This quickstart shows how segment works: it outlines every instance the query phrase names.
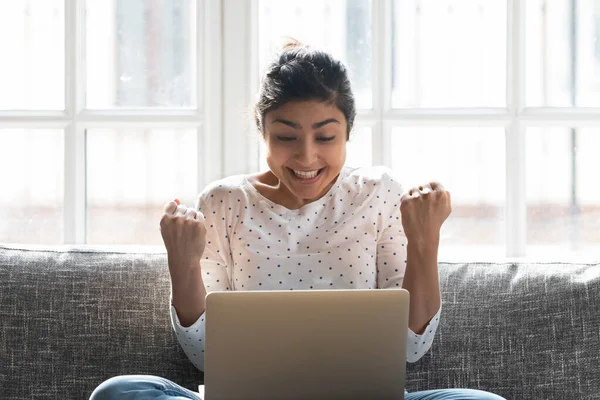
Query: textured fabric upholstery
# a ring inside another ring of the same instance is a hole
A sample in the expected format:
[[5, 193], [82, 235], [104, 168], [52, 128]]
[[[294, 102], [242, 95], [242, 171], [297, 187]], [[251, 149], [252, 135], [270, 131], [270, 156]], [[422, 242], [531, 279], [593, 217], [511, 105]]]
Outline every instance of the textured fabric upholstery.
[[3, 395], [10, 399], [55, 398], [66, 399], [87, 399], [95, 387], [104, 380], [115, 375], [135, 373], [160, 375], [183, 384], [189, 388], [196, 388], [201, 375], [188, 360], [179, 346], [170, 326], [169, 311], [170, 286], [165, 254], [123, 253], [79, 250], [59, 251], [10, 250], [0, 249], [0, 379]]
[[494, 264], [473, 263], [469, 264], [440, 264], [440, 282], [443, 305], [442, 320], [431, 350], [419, 363], [408, 366], [409, 388], [422, 390], [444, 387], [467, 387], [489, 390], [510, 399], [600, 399], [600, 263], [588, 265], [558, 264]]
[[[6, 245], [0, 247], [0, 386], [3, 399], [51, 398], [70, 399], [86, 399], [99, 383], [112, 376], [126, 374], [150, 374], [162, 376], [193, 390], [202, 382], [202, 376], [187, 359], [179, 347], [170, 326], [168, 302], [170, 289], [165, 252], [143, 249], [68, 247], [44, 247], [22, 248]], [[449, 387], [468, 387], [492, 391], [510, 399], [599, 399], [600, 393], [600, 264], [462, 264], [440, 263], [443, 308], [441, 324], [431, 351], [417, 363], [408, 365], [407, 389], [411, 391]]]

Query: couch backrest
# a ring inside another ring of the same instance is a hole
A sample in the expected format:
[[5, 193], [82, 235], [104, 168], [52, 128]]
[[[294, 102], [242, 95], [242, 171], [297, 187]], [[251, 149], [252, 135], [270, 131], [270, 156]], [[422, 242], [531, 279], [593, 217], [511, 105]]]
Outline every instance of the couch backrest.
[[586, 265], [566, 264], [491, 264], [481, 263], [457, 264], [443, 263], [439, 268], [443, 307], [441, 325], [431, 350], [420, 362], [409, 366], [410, 382], [420, 389], [446, 387], [473, 387], [490, 390], [509, 399], [600, 399], [600, 263]]
[[[131, 251], [65, 247], [23, 249], [0, 245], [0, 387], [3, 398], [18, 399], [45, 398], [87, 398], [98, 384], [112, 376], [126, 374], [149, 374], [162, 376], [195, 391], [202, 377], [182, 352], [170, 327], [169, 302], [170, 286], [165, 254], [161, 252]], [[597, 368], [600, 362], [600, 264], [581, 265], [565, 264], [462, 264], [440, 263], [443, 308], [441, 324], [432, 348], [419, 362], [407, 366], [408, 391], [450, 387], [466, 387], [490, 390], [510, 399], [598, 399], [600, 380]]]

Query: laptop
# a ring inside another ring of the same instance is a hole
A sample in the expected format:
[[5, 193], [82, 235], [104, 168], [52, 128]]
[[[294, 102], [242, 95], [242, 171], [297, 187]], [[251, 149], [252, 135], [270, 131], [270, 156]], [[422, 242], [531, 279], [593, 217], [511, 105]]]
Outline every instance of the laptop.
[[210, 292], [206, 299], [206, 329], [204, 385], [199, 388], [204, 400], [258, 400], [379, 399], [404, 399], [406, 352], [409, 306], [409, 292], [403, 289], [352, 290], [236, 291]]

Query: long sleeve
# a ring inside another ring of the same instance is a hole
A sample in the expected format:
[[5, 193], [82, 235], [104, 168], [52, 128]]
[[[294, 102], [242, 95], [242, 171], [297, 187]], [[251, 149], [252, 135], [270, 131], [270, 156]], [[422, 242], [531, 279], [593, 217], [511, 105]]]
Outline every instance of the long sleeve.
[[203, 315], [189, 327], [184, 327], [180, 324], [175, 307], [171, 305], [170, 309], [171, 321], [172, 326], [176, 334], [179, 343], [181, 347], [195, 367], [204, 372], [204, 360], [205, 338], [205, 319]]
[[[399, 203], [403, 188], [395, 179], [388, 175], [383, 175], [381, 196], [385, 196], [385, 206], [380, 216], [382, 229], [377, 241], [377, 287], [381, 289], [390, 288], [401, 288], [406, 268], [407, 250], [406, 251], [407, 240], [403, 230]], [[441, 305], [436, 314], [430, 321], [422, 335], [417, 334], [409, 328], [407, 339], [407, 362], [416, 362], [430, 349], [438, 327], [441, 310]]]
[[[227, 230], [225, 208], [220, 201], [217, 205], [210, 204], [211, 193], [200, 195], [196, 209], [204, 214], [206, 222], [206, 245], [203, 256], [200, 262], [203, 279], [207, 292], [228, 290], [232, 289], [230, 276], [231, 260]], [[171, 304], [170, 311], [172, 327], [183, 350], [192, 363], [200, 370], [204, 371], [205, 322], [205, 318], [203, 314], [190, 327], [183, 327], [180, 323], [175, 307]]]

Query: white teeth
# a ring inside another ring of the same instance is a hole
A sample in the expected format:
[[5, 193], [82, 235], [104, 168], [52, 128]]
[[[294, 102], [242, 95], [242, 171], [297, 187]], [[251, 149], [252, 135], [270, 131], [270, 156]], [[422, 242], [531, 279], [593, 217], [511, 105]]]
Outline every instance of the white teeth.
[[303, 179], [309, 179], [313, 178], [317, 176], [319, 170], [309, 171], [299, 171], [293, 170], [296, 176], [297, 176]]

